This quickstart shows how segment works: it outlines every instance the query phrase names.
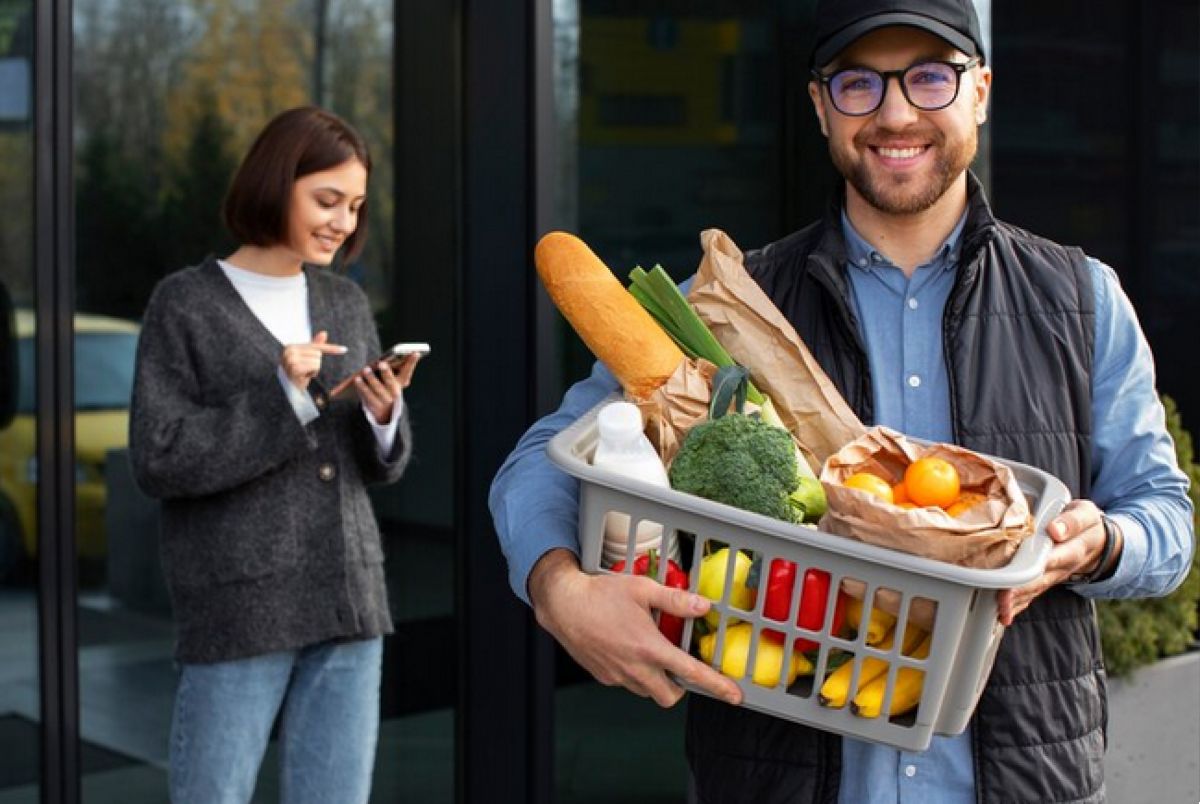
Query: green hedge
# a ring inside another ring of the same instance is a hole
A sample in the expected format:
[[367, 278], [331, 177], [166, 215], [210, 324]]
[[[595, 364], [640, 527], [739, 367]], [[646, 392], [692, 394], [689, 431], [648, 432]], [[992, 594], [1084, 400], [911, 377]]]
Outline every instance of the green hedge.
[[[1098, 601], [1098, 610], [1106, 668], [1111, 675], [1120, 676], [1127, 675], [1140, 666], [1152, 663], [1161, 658], [1184, 652], [1198, 640], [1198, 615], [1200, 611], [1200, 549], [1193, 553], [1192, 568], [1184, 583], [1169, 596], [1156, 599], [1112, 600]], [[1200, 463], [1196, 463], [1191, 435], [1183, 428], [1180, 414], [1173, 400], [1164, 396], [1168, 428], [1174, 440], [1179, 464], [1191, 480], [1189, 495], [1196, 510], [1196, 521], [1200, 524]]]

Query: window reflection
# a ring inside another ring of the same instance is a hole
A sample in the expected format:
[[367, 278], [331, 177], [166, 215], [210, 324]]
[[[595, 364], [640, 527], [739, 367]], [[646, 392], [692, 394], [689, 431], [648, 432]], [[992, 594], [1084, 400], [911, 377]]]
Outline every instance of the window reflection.
[[[642, 0], [564, 0], [554, 3], [556, 162], [553, 226], [578, 232], [623, 282], [635, 264], [648, 268], [659, 262], [679, 281], [694, 272], [700, 258], [699, 235], [703, 229], [720, 226], [746, 247], [761, 245], [785, 234], [790, 208], [784, 199], [798, 188], [794, 178], [812, 171], [825, 159], [824, 150], [798, 152], [795, 126], [806, 101], [807, 74], [796, 55], [812, 2], [646, 2]], [[683, 748], [683, 706], [664, 712], [650, 702], [595, 684], [564, 655], [560, 655], [556, 706], [556, 801], [600, 800], [639, 801], [683, 800], [688, 783]], [[556, 316], [564, 355], [563, 378], [567, 384], [584, 375], [594, 358]], [[660, 771], [637, 779], [605, 770], [631, 756]]]
[[37, 585], [29, 555], [31, 544], [31, 509], [36, 503], [36, 473], [30, 476], [30, 462], [38, 428], [31, 395], [20, 393], [19, 377], [32, 367], [32, 357], [19, 345], [17, 309], [31, 304], [33, 280], [32, 212], [33, 207], [32, 110], [32, 1], [0, 1], [0, 210], [0, 312], [0, 560], [0, 799], [18, 795], [33, 801], [39, 796], [40, 728]]
[[[399, 334], [398, 305], [403, 283], [396, 276], [393, 102], [394, 3], [384, 0], [79, 0], [74, 5], [74, 80], [77, 330], [76, 351], [78, 512], [81, 722], [85, 743], [124, 759], [113, 767], [84, 767], [84, 800], [112, 800], [112, 790], [124, 790], [123, 802], [164, 800], [166, 740], [174, 691], [173, 626], [158, 561], [157, 508], [134, 485], [125, 448], [130, 346], [153, 285], [165, 274], [233, 248], [218, 213], [237, 159], [266, 120], [286, 108], [315, 102], [350, 120], [367, 138], [374, 162], [367, 248], [353, 264], [336, 266], [366, 288], [385, 339], [431, 339], [427, 333]], [[395, 742], [412, 737], [406, 720], [404, 734], [385, 721], [379, 751], [377, 788], [406, 791], [404, 780], [396, 779]], [[375, 499], [388, 540], [403, 543], [403, 508], [386, 492]], [[263, 764], [256, 800], [277, 799], [273, 748]], [[423, 560], [436, 563], [419, 574], [420, 579], [444, 579], [448, 597], [451, 558], [448, 551]], [[449, 769], [448, 715], [425, 725]], [[395, 661], [385, 667], [384, 704], [404, 696], [388, 689], [400, 683]], [[425, 780], [426, 789], [450, 784], [446, 778]], [[452, 664], [436, 671], [453, 676]], [[392, 581], [394, 591], [413, 587]], [[98, 320], [110, 329], [94, 331]]]

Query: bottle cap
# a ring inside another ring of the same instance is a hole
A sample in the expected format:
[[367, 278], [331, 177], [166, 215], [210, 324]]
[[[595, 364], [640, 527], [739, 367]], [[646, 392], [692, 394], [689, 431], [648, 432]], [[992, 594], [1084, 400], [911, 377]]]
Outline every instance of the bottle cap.
[[640, 410], [633, 404], [628, 402], [621, 401], [611, 403], [602, 408], [598, 415], [598, 427], [601, 440], [611, 443], [618, 443], [627, 441], [641, 434], [643, 430], [643, 425]]

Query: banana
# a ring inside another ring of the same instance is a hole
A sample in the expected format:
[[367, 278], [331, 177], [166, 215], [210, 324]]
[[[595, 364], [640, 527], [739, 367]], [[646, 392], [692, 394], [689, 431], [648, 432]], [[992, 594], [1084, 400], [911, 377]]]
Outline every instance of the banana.
[[[909, 667], [903, 667], [897, 672], [889, 716], [894, 716], [905, 713], [915, 707], [920, 700], [925, 672], [921, 670]], [[850, 710], [856, 715], [866, 718], [877, 718], [881, 711], [888, 676], [883, 675], [873, 680], [856, 695]], [[931, 637], [927, 635], [912, 654], [916, 658], [926, 659], [930, 650]]]
[[[849, 695], [849, 688], [853, 667], [853, 660], [848, 660], [827, 677], [819, 692], [819, 701], [824, 706], [838, 708], [844, 706]], [[888, 671], [889, 663], [885, 660], [870, 656], [863, 659], [858, 682], [858, 689], [862, 690], [871, 681]], [[902, 653], [909, 656], [926, 636], [926, 632], [910, 624], [906, 629]], [[883, 651], [891, 650], [894, 644], [895, 633], [894, 628], [889, 628], [875, 647]]]
[[[739, 679], [745, 676], [750, 643], [752, 636], [752, 626], [746, 623], [727, 626], [720, 670], [725, 675]], [[770, 687], [776, 686], [780, 679], [783, 661], [783, 646], [760, 638], [757, 647], [752, 679], [755, 684]], [[794, 651], [787, 668], [786, 685], [791, 685], [798, 676], [811, 674], [815, 668], [802, 653]], [[717, 632], [702, 636], [699, 642], [700, 656], [710, 664], [715, 654]]]
[[[866, 644], [874, 646], [881, 642], [896, 622], [896, 616], [872, 606], [868, 620], [867, 629]], [[862, 618], [863, 600], [846, 595], [847, 599], [845, 607], [845, 617], [847, 622], [857, 633], [859, 629]]]

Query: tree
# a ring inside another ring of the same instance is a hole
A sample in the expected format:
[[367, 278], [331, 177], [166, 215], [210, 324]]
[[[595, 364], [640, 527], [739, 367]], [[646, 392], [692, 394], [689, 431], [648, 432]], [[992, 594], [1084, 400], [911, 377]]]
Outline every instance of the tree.
[[237, 164], [229, 151], [229, 131], [217, 114], [215, 105], [210, 98], [191, 132], [191, 137], [182, 159], [169, 167], [165, 180], [166, 185], [161, 214], [161, 231], [170, 232], [170, 237], [162, 244], [167, 265], [175, 267], [194, 263], [210, 252], [229, 252], [233, 244], [220, 219], [221, 204]]
[[76, 181], [76, 272], [77, 306], [80, 310], [139, 319], [154, 281], [162, 274], [162, 261], [154, 226], [157, 216], [157, 205], [143, 174], [144, 162], [127, 158], [112, 139], [104, 133], [96, 133], [84, 143], [78, 162]]

